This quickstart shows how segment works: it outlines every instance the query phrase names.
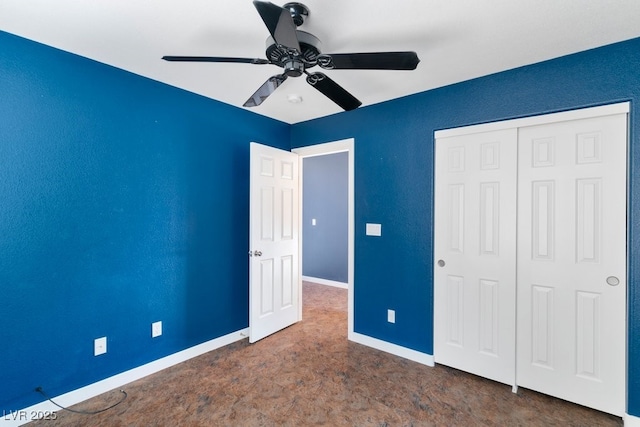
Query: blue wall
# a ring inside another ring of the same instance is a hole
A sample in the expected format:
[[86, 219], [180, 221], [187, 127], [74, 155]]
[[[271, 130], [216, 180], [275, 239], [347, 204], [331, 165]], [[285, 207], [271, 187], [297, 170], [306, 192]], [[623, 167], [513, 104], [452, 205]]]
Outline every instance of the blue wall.
[[[628, 333], [628, 413], [640, 417], [640, 213], [640, 174], [636, 173], [640, 165], [640, 131], [639, 127], [640, 75], [640, 38], [493, 75], [349, 112], [293, 125], [291, 146], [296, 147], [355, 137], [355, 244], [354, 331], [430, 354], [433, 354], [433, 298], [432, 273], [434, 130], [632, 100], [630, 132], [630, 181]], [[372, 239], [364, 236], [365, 222], [382, 222], [383, 237]], [[386, 322], [386, 308], [396, 309], [396, 324]]]
[[[256, 141], [289, 149], [290, 126], [98, 63], [0, 32], [0, 337], [0, 410], [18, 410], [43, 400], [33, 389], [39, 385], [54, 396], [248, 326], [248, 202], [249, 141]], [[93, 357], [93, 339], [108, 336], [108, 354]], [[164, 336], [151, 340], [150, 324], [162, 319]]]
[[[344, 152], [320, 156], [308, 157], [303, 160], [303, 275], [345, 283], [348, 282], [348, 153]], [[312, 219], [316, 219], [316, 225], [312, 225]]]
[[[41, 400], [33, 388], [41, 385], [52, 395], [64, 393], [169, 354], [247, 326], [248, 175], [249, 141], [290, 148], [355, 137], [355, 331], [430, 354], [432, 344], [433, 130], [632, 100], [630, 139], [628, 394], [628, 413], [640, 417], [640, 215], [639, 143], [640, 38], [325, 118], [289, 126], [118, 70], [0, 32], [0, 342], [0, 410], [18, 410]], [[109, 336], [108, 354], [93, 357], [93, 338]], [[364, 236], [365, 222], [383, 223], [383, 236], [375, 239]], [[150, 322], [164, 321], [164, 336], [151, 340]], [[386, 322], [386, 308], [396, 309], [396, 324]]]

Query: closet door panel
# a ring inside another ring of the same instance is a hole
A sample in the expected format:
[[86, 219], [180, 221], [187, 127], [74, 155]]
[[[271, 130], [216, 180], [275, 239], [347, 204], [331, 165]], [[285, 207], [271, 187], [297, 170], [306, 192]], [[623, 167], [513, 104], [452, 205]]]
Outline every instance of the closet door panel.
[[436, 362], [512, 385], [515, 379], [515, 273], [517, 130], [512, 129], [439, 139], [436, 144], [435, 252], [434, 294], [435, 309], [434, 356]]
[[518, 230], [517, 381], [518, 385], [617, 415], [624, 414], [625, 391], [626, 269], [626, 113], [602, 117], [520, 128], [519, 133]]

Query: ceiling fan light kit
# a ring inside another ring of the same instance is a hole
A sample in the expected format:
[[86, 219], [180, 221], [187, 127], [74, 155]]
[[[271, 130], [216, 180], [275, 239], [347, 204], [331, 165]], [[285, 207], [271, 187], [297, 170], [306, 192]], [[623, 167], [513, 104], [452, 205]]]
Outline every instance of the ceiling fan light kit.
[[[266, 59], [250, 58], [187, 56], [165, 56], [161, 58], [168, 61], [185, 62], [245, 63], [256, 65], [275, 65], [283, 69], [282, 73], [271, 77], [242, 105], [246, 107], [257, 107], [289, 77], [299, 77], [306, 73], [306, 82], [347, 111], [358, 108], [362, 103], [324, 73], [306, 71], [310, 68], [317, 66], [327, 70], [338, 69], [365, 70], [415, 70], [419, 62], [417, 54], [412, 51], [359, 53], [322, 54], [320, 40], [312, 34], [297, 29], [309, 15], [309, 9], [301, 3], [287, 3], [282, 7], [269, 2], [254, 0], [253, 3], [268, 30], [271, 35], [266, 42]], [[289, 102], [298, 103], [303, 99], [298, 96], [299, 101], [293, 101], [289, 95]]]

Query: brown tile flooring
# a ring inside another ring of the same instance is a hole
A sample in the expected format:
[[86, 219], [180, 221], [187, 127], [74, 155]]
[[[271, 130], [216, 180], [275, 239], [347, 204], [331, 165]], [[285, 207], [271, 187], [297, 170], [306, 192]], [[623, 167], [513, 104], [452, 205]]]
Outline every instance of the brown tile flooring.
[[[621, 419], [524, 389], [513, 395], [510, 387], [443, 366], [429, 367], [347, 341], [346, 336], [347, 323], [346, 290], [304, 283], [303, 321], [252, 345], [244, 340], [190, 360], [124, 386], [129, 396], [120, 406], [101, 414], [89, 416], [60, 411], [56, 421], [40, 421], [43, 426], [302, 426], [318, 425], [339, 426], [467, 426], [484, 425], [519, 426], [621, 426]], [[117, 401], [121, 394], [115, 390], [74, 406], [80, 410], [96, 410]]]

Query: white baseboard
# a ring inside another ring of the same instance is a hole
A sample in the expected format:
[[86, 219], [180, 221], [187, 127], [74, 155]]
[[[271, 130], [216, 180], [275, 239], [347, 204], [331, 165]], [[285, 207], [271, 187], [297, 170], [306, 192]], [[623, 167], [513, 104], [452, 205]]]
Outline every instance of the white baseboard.
[[[167, 368], [240, 340], [247, 338], [249, 329], [245, 328], [178, 352], [138, 367], [53, 398], [52, 399], [62, 406], [68, 407], [127, 384]], [[0, 419], [0, 426], [5, 427], [20, 426], [36, 419], [37, 414], [56, 412], [62, 410], [47, 400], [22, 410], [4, 413]]]
[[348, 338], [351, 341], [367, 346], [395, 355], [423, 364], [432, 367], [435, 365], [434, 356], [394, 344], [351, 331]]
[[335, 281], [331, 280], [313, 277], [309, 276], [304, 276], [303, 274], [302, 279], [302, 280], [319, 284], [336, 287], [344, 289], [348, 289], [348, 283]]
[[640, 417], [635, 416], [631, 415], [625, 413], [624, 417], [623, 418], [623, 422], [625, 427], [640, 427]]

